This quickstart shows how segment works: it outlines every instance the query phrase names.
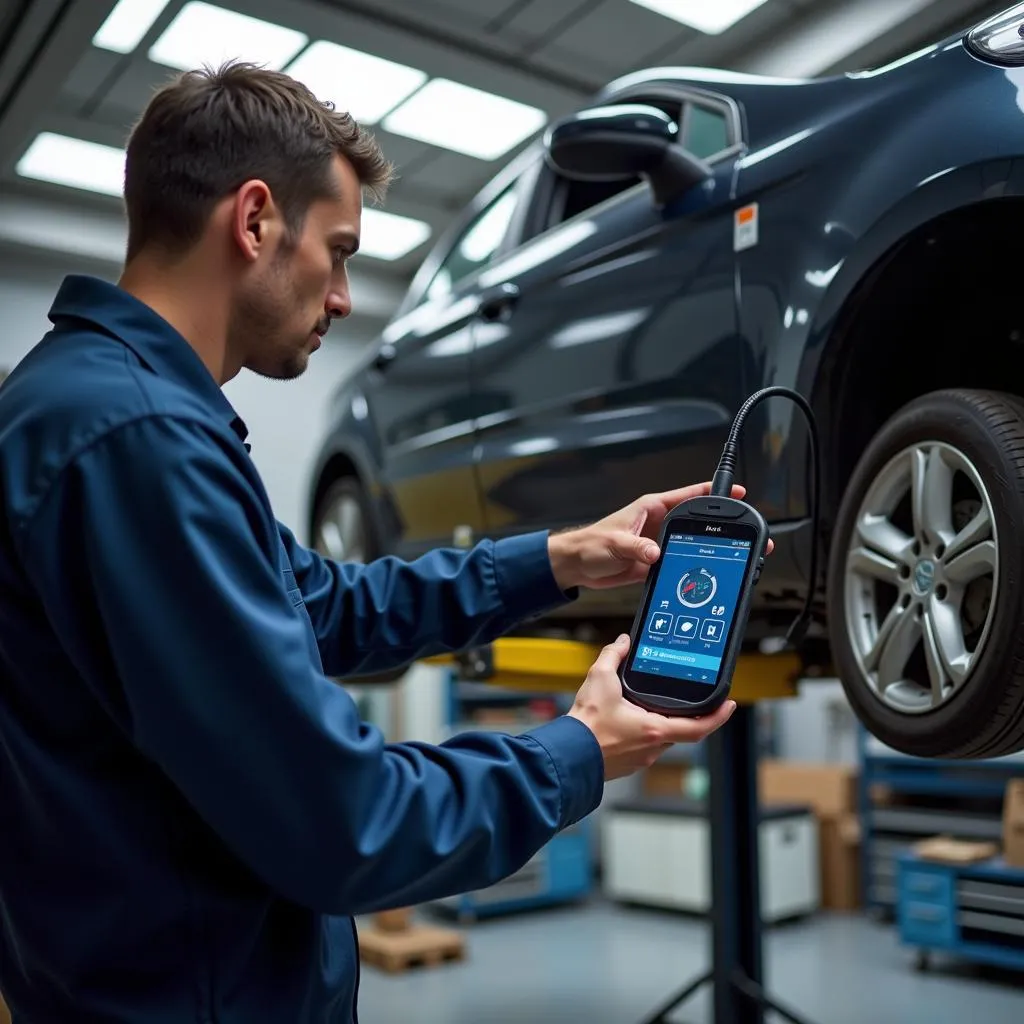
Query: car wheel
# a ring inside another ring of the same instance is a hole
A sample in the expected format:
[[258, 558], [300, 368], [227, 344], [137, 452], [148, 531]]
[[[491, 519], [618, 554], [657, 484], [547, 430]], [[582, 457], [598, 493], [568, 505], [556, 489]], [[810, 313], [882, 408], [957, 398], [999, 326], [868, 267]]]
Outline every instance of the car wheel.
[[828, 595], [829, 629], [833, 660], [854, 710], [868, 730], [893, 749], [916, 756], [959, 758], [996, 757], [1024, 749], [1024, 462], [1024, 408], [1014, 397], [988, 391], [948, 390], [925, 395], [904, 407], [884, 425], [861, 456], [840, 506], [830, 556]]
[[[340, 477], [327, 486], [316, 507], [314, 517], [313, 547], [322, 556], [336, 561], [365, 564], [375, 559], [380, 553], [372, 525], [366, 493], [360, 482], [355, 477]], [[344, 681], [361, 685], [372, 684], [390, 684], [401, 678], [408, 669], [407, 665], [380, 672], [348, 677]]]
[[372, 560], [376, 554], [365, 491], [359, 481], [353, 477], [341, 477], [327, 487], [316, 508], [314, 518], [314, 548], [320, 554], [333, 560], [345, 562], [365, 563]]

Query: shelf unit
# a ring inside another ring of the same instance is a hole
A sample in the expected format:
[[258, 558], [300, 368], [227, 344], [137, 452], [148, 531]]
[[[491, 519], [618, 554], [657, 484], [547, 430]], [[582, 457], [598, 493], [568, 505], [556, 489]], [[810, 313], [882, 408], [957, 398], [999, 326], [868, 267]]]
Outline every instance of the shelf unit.
[[[884, 914], [894, 915], [898, 900], [898, 861], [917, 841], [940, 833], [963, 839], [1002, 841], [1002, 802], [1008, 780], [1024, 776], [1024, 752], [998, 759], [971, 761], [934, 760], [911, 757], [891, 749], [861, 728], [858, 741], [860, 766], [859, 799], [863, 833], [862, 854], [863, 901], [866, 908]], [[892, 796], [891, 802], [878, 801], [873, 794], [881, 786]]]

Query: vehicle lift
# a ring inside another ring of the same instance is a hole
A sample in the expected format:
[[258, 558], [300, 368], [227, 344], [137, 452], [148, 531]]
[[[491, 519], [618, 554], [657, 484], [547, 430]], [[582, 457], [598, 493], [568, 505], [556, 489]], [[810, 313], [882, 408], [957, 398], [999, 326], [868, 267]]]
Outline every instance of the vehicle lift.
[[[729, 723], [706, 740], [710, 781], [709, 802], [712, 878], [712, 964], [709, 970], [659, 1007], [643, 1024], [668, 1024], [668, 1015], [709, 982], [713, 990], [713, 1021], [717, 1024], [763, 1024], [768, 1010], [795, 1024], [807, 1024], [795, 1012], [779, 1005], [764, 989], [763, 974], [759, 855], [756, 701], [795, 696], [802, 665], [793, 653], [743, 655], [738, 659], [730, 695], [738, 705]], [[560, 639], [507, 637], [460, 654], [427, 659], [431, 664], [455, 664], [460, 678], [534, 692], [576, 692], [600, 650], [596, 645]]]

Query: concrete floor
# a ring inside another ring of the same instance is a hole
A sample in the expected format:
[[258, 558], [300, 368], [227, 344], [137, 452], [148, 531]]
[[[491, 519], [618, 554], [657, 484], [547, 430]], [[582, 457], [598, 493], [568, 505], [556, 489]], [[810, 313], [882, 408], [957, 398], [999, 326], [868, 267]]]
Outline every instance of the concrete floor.
[[[479, 922], [467, 928], [468, 960], [391, 976], [364, 965], [359, 1006], [360, 1024], [542, 1024], [583, 1021], [593, 1024], [634, 1024], [644, 1019], [672, 992], [700, 973], [708, 962], [706, 927], [699, 921], [669, 913], [617, 907], [598, 900], [578, 907], [548, 910]], [[1024, 989], [1020, 976], [936, 958], [930, 972], [915, 972], [913, 951], [898, 945], [895, 928], [857, 915], [820, 915], [811, 920], [770, 929], [765, 946], [769, 988], [778, 1000], [813, 1024], [909, 1024], [926, 1019], [930, 1024], [1017, 1024], [1024, 1019]], [[672, 1024], [712, 1024], [706, 990], [672, 1015]]]

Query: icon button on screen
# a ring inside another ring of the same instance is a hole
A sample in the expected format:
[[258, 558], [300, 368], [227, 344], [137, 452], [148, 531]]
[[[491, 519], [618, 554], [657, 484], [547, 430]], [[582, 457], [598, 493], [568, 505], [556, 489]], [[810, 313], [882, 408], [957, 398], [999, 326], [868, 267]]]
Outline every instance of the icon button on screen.
[[699, 634], [699, 618], [680, 614], [677, 619], [674, 634], [675, 638], [680, 639], [696, 638]]
[[670, 635], [672, 628], [674, 617], [668, 614], [657, 612], [651, 616], [649, 623], [648, 630], [652, 635], [666, 636]]
[[723, 623], [712, 619], [708, 619], [704, 621], [701, 631], [701, 638], [706, 641], [713, 642], [721, 642], [723, 630]]

